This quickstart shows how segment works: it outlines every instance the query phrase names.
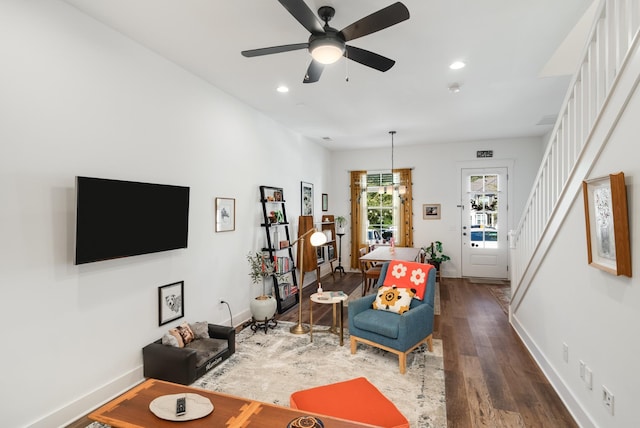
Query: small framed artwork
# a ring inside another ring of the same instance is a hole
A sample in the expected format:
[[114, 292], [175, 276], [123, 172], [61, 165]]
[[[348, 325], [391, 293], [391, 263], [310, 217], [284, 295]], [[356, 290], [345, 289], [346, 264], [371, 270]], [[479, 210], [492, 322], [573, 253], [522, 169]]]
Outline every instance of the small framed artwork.
[[301, 215], [306, 216], [313, 216], [314, 199], [313, 184], [305, 182], [301, 182]]
[[624, 173], [621, 172], [604, 177], [583, 181], [583, 192], [587, 240], [588, 260], [589, 265], [615, 275], [632, 276], [631, 265], [627, 198]]
[[441, 217], [441, 205], [439, 204], [423, 204], [423, 209], [422, 207], [423, 215], [423, 219], [426, 220], [433, 220], [440, 219]]
[[216, 219], [215, 232], [224, 232], [231, 231], [235, 230], [235, 198], [216, 198], [215, 202], [216, 206]]
[[328, 211], [328, 194], [324, 193], [322, 193], [322, 211], [324, 212]]
[[183, 297], [184, 293], [184, 281], [173, 283], [159, 287], [159, 325], [161, 326], [174, 320], [184, 317], [184, 301]]

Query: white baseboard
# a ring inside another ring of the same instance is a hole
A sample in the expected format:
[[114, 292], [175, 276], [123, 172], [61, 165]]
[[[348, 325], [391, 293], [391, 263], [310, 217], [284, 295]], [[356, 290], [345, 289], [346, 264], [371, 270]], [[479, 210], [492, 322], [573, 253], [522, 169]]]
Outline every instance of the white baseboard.
[[100, 406], [116, 397], [144, 380], [143, 373], [143, 367], [139, 366], [117, 378], [99, 387], [79, 398], [29, 425], [29, 428], [39, 428], [64, 427], [79, 419]]
[[577, 401], [563, 380], [541, 351], [533, 339], [528, 333], [526, 329], [512, 312], [510, 307], [510, 322], [516, 332], [543, 373], [579, 426], [585, 428], [596, 428], [597, 426], [582, 406]]

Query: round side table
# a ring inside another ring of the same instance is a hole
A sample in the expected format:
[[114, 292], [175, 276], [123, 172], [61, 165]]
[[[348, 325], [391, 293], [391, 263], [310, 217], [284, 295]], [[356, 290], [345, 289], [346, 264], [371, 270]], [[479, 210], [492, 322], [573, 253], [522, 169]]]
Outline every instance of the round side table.
[[[343, 313], [344, 301], [348, 300], [348, 295], [340, 291], [338, 292], [326, 291], [321, 293], [315, 293], [310, 296], [310, 306], [309, 310], [310, 316], [310, 335], [311, 343], [313, 340], [313, 303], [326, 304], [332, 304], [333, 316], [332, 326], [326, 330], [316, 330], [316, 333], [321, 332], [327, 332], [339, 335], [340, 341], [340, 346], [343, 346], [344, 342], [343, 331]], [[337, 306], [339, 303], [339, 318], [337, 315]]]

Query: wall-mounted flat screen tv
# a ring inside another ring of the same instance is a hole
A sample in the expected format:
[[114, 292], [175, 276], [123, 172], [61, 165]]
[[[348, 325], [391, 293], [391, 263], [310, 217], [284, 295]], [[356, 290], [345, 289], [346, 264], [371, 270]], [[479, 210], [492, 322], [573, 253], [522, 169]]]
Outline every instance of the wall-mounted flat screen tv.
[[177, 249], [187, 248], [189, 199], [189, 187], [126, 181], [78, 176], [76, 180], [76, 265], [105, 260]]

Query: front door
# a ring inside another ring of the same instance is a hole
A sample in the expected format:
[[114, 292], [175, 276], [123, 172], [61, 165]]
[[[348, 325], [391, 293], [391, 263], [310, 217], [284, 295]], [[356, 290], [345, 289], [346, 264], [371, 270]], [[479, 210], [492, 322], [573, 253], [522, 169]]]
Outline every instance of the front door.
[[463, 276], [468, 277], [495, 278], [508, 278], [507, 203], [507, 167], [503, 168], [461, 168], [461, 178], [462, 188], [461, 196], [462, 206], [461, 233], [462, 262], [461, 267]]

